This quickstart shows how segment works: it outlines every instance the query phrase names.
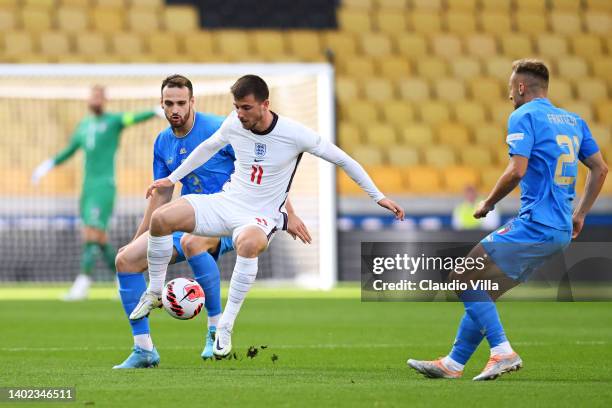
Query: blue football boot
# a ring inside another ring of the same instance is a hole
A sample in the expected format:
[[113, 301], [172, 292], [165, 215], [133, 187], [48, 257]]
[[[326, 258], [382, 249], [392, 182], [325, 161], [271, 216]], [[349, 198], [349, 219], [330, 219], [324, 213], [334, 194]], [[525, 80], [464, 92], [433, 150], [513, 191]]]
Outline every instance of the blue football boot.
[[146, 368], [150, 368], [158, 366], [160, 361], [160, 357], [155, 347], [150, 351], [145, 350], [140, 347], [135, 345], [133, 348], [133, 351], [123, 363], [119, 365], [114, 366], [113, 369], [123, 369]]
[[214, 326], [210, 326], [207, 333], [206, 338], [204, 350], [202, 351], [201, 356], [203, 360], [212, 359], [213, 357], [213, 347], [216, 336], [216, 327]]

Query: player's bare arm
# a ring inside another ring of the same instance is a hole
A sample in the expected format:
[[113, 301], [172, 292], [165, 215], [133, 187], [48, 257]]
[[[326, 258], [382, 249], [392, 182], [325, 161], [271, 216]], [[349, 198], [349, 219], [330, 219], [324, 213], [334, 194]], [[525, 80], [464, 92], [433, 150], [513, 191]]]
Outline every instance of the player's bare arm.
[[585, 216], [591, 208], [600, 192], [608, 172], [608, 167], [599, 151], [582, 161], [589, 169], [587, 176], [584, 193], [572, 216], [573, 228], [572, 238], [576, 238], [580, 233], [583, 227]]
[[306, 226], [296, 213], [288, 197], [285, 206], [288, 216], [287, 225], [287, 231], [293, 238], [295, 241], [298, 237], [304, 244], [309, 244], [312, 242], [312, 238]]
[[520, 181], [524, 176], [526, 172], [528, 164], [528, 158], [518, 155], [513, 155], [503, 174], [501, 175], [493, 189], [486, 199], [480, 202], [474, 214], [474, 218], [484, 218], [488, 213], [494, 209], [495, 205], [517, 187]]
[[171, 201], [174, 189], [174, 185], [167, 187], [162, 187], [157, 189], [147, 196], [148, 200], [147, 206], [142, 220], [132, 240], [136, 239], [141, 235], [148, 230], [152, 213], [158, 208], [167, 203]]

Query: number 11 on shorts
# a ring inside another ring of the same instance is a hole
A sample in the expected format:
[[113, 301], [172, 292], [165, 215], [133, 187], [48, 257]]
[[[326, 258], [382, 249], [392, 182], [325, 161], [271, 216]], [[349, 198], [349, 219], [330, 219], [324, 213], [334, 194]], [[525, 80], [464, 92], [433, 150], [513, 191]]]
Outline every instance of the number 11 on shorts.
[[261, 182], [263, 174], [263, 167], [259, 165], [252, 165], [251, 182], [255, 182], [257, 184], [261, 184]]

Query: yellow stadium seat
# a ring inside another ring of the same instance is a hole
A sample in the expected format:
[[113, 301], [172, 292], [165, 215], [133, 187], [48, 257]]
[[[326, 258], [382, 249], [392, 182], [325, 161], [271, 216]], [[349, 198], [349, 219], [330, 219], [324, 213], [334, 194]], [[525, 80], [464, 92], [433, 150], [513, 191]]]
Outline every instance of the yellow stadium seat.
[[502, 36], [511, 32], [512, 30], [512, 23], [510, 18], [510, 14], [499, 10], [495, 9], [491, 11], [485, 11], [481, 12], [479, 20], [480, 26], [484, 32], [490, 34], [494, 34]]
[[111, 36], [112, 48], [115, 54], [122, 57], [129, 57], [143, 54], [144, 46], [141, 38], [137, 35], [130, 33], [117, 33]]
[[166, 61], [171, 62], [176, 58], [177, 54], [181, 54], [180, 48], [178, 42], [177, 36], [171, 32], [155, 32], [147, 35], [146, 39], [148, 43], [148, 47], [150, 54], [154, 56], [161, 61]]
[[108, 54], [108, 46], [106, 37], [102, 33], [96, 32], [84, 32], [75, 37], [76, 43], [76, 47], [77, 53], [86, 56], [94, 57], [98, 55], [103, 55]]
[[588, 76], [589, 72], [587, 63], [582, 57], [570, 56], [572, 55], [560, 58], [559, 62], [557, 65], [557, 67], [560, 77], [569, 78], [582, 78]]
[[360, 10], [353, 10], [340, 8], [337, 13], [338, 23], [339, 28], [343, 31], [359, 34], [372, 31], [372, 23], [370, 14], [368, 11]]
[[285, 42], [285, 36], [276, 31], [270, 30], [258, 30], [253, 32], [253, 38], [256, 54], [266, 59], [270, 59], [280, 55], [285, 55], [287, 54]]
[[14, 31], [10, 32], [4, 33], [4, 55], [11, 57], [17, 57], [32, 54], [35, 50], [34, 40], [31, 33], [26, 31]]
[[404, 192], [404, 189], [402, 175], [399, 169], [388, 166], [369, 166], [364, 168], [379, 188], [383, 191], [391, 193], [400, 193]]
[[317, 33], [313, 31], [301, 30], [296, 30], [294, 31], [290, 31], [288, 38], [289, 51], [295, 56], [304, 61], [315, 61], [323, 58], [323, 53], [321, 47], [320, 39]]
[[377, 5], [380, 10], [385, 10], [403, 11], [409, 7], [410, 0], [376, 0]]
[[143, 33], [149, 33], [159, 31], [160, 23], [158, 13], [153, 9], [129, 9], [127, 16], [127, 24], [129, 29], [134, 32]]
[[400, 55], [410, 58], [420, 58], [429, 55], [427, 44], [424, 36], [419, 34], [410, 33], [406, 33], [395, 37], [396, 43], [396, 48]]
[[92, 12], [92, 21], [94, 30], [97, 31], [110, 34], [122, 31], [125, 25], [124, 22], [124, 13], [122, 9], [103, 7], [95, 7]]
[[485, 71], [488, 76], [492, 78], [498, 79], [504, 83], [507, 83], [510, 77], [512, 70], [512, 60], [503, 56], [493, 57], [486, 60], [485, 65]]
[[582, 7], [581, 0], [551, 0], [551, 6], [554, 12], [565, 12], [576, 13], [580, 11]]
[[458, 122], [474, 127], [480, 126], [484, 123], [486, 118], [486, 114], [482, 104], [477, 102], [463, 101], [454, 105], [454, 116]]
[[484, 10], [493, 10], [503, 12], [507, 12], [511, 10], [511, 0], [480, 0], [481, 5]]
[[412, 0], [412, 4], [414, 9], [417, 10], [440, 11], [443, 7], [443, 1], [441, 0]]
[[189, 34], [189, 40], [188, 44], [185, 44], [185, 52], [196, 61], [207, 61], [211, 57], [216, 55], [213, 36], [210, 32], [200, 31]]
[[514, 22], [518, 32], [524, 34], [529, 34], [535, 36], [540, 35], [544, 33], [548, 30], [547, 20], [541, 14], [533, 12], [523, 12], [514, 14]]
[[406, 14], [402, 12], [398, 12], [395, 10], [379, 10], [374, 16], [375, 26], [378, 31], [392, 35], [398, 34], [403, 32], [407, 30], [408, 24]]
[[477, 0], [446, 0], [446, 4], [449, 11], [454, 12], [456, 11], [471, 12], [475, 11], [477, 8]]
[[586, 9], [589, 11], [593, 11], [612, 12], [612, 4], [607, 0], [585, 0]]
[[447, 75], [448, 63], [440, 58], [429, 57], [427, 58], [423, 58], [416, 61], [415, 60], [417, 71], [420, 77], [430, 80], [433, 80]]
[[538, 36], [536, 41], [538, 47], [539, 55], [545, 57], [555, 57], [566, 56], [568, 53], [568, 46], [567, 42], [565, 38], [559, 35], [549, 34], [543, 34]]
[[518, 13], [522, 13], [526, 11], [544, 14], [547, 9], [547, 0], [514, 0], [516, 8]]
[[344, 76], [340, 76], [336, 78], [336, 96], [340, 102], [350, 103], [359, 99], [361, 95], [358, 83], [353, 79], [349, 77]]
[[444, 184], [445, 186], [445, 191], [456, 194], [461, 193], [465, 190], [466, 186], [475, 186], [479, 185], [479, 176], [476, 170], [467, 166], [452, 166], [442, 170]]
[[378, 66], [377, 72], [383, 77], [394, 80], [398, 80], [402, 78], [405, 78], [411, 75], [412, 69], [408, 59], [400, 56], [391, 56], [377, 60]]
[[65, 32], [82, 32], [87, 30], [89, 26], [89, 16], [85, 8], [78, 7], [62, 7], [57, 10], [57, 23], [59, 29]]
[[391, 41], [387, 35], [379, 33], [365, 33], [361, 35], [360, 42], [362, 53], [363, 55], [373, 57], [387, 57], [391, 55], [393, 51]]
[[[492, 166], [480, 169], [480, 174], [481, 182], [479, 185], [479, 190], [486, 194], [493, 189], [497, 182], [499, 178], [503, 173], [506, 167], [499, 165], [501, 166]], [[507, 165], [508, 160], [507, 159], [503, 165]]]
[[425, 147], [433, 145], [434, 143], [433, 133], [431, 127], [423, 124], [411, 124], [403, 127], [401, 134], [400, 134], [403, 144], [410, 147]]
[[354, 147], [362, 144], [361, 133], [359, 127], [352, 123], [344, 121], [340, 121], [338, 125], [338, 139], [337, 141], [339, 146], [348, 151], [351, 151]]
[[459, 79], [449, 78], [441, 78], [434, 81], [434, 88], [436, 96], [440, 100], [451, 102], [457, 102], [462, 101], [466, 99], [466, 92], [463, 81]]
[[337, 191], [342, 195], [349, 195], [353, 196], [364, 195], [363, 191], [345, 172], [338, 169], [336, 173], [337, 175]]
[[414, 112], [412, 106], [407, 102], [397, 100], [393, 101], [389, 101], [383, 104], [381, 108], [384, 122], [385, 122], [394, 126], [398, 129], [401, 129], [406, 123], [414, 120]]
[[486, 167], [491, 165], [493, 161], [491, 155], [490, 149], [482, 146], [467, 146], [466, 148], [459, 150], [461, 161], [464, 165], [473, 167], [478, 168]]
[[[599, 123], [606, 125], [612, 125], [612, 101], [607, 100], [607, 101], [600, 102], [596, 104], [597, 116]], [[584, 120], [589, 120], [583, 117]]]
[[456, 58], [462, 54], [462, 46], [461, 41], [458, 36], [450, 34], [440, 34], [433, 36], [431, 41], [432, 45], [432, 49], [435, 56], [447, 59], [452, 59]]
[[95, 4], [101, 7], [126, 8], [129, 4], [129, 0], [94, 0]]
[[158, 9], [164, 6], [165, 2], [164, 0], [130, 0], [130, 3], [132, 7], [133, 7], [152, 10]]
[[[599, 145], [612, 145], [612, 127], [593, 123], [588, 125], [593, 136]], [[612, 157], [609, 158], [612, 159]]]
[[471, 95], [473, 99], [478, 101], [484, 104], [488, 104], [498, 101], [502, 96], [500, 84], [499, 80], [492, 78], [485, 77], [481, 78], [477, 78], [470, 81], [470, 85]]
[[352, 151], [352, 157], [363, 166], [380, 165], [384, 163], [384, 158], [381, 149], [377, 146], [361, 145], [355, 147]]
[[0, 7], [2, 7], [4, 9], [9, 9], [14, 10], [18, 8], [18, 6], [21, 6], [21, 1], [19, 0], [0, 0]]
[[324, 38], [325, 47], [333, 52], [336, 56], [345, 55], [354, 55], [357, 51], [355, 36], [354, 34], [345, 32], [337, 31], [330, 31], [325, 33]]
[[39, 8], [50, 9], [56, 6], [56, 0], [22, 0], [23, 5], [26, 7], [37, 7]]
[[562, 12], [552, 12], [550, 16], [551, 24], [552, 31], [558, 34], [569, 36], [581, 33], [582, 29], [582, 23], [578, 14], [574, 13]]
[[475, 141], [477, 145], [482, 146], [505, 146], [505, 139], [507, 134], [505, 125], [502, 125], [490, 123], [487, 123], [482, 125], [475, 128]]
[[577, 114], [588, 123], [592, 122], [594, 117], [593, 110], [591, 104], [580, 101], [575, 101], [571, 102], [566, 102], [562, 108]]
[[417, 149], [411, 147], [405, 146], [393, 146], [387, 148], [387, 154], [388, 160], [390, 165], [399, 167], [406, 166], [413, 166], [419, 164], [419, 155]]
[[492, 103], [489, 107], [491, 120], [500, 124], [505, 125], [507, 124], [508, 118], [514, 109], [512, 103], [508, 100], [503, 100], [496, 103]]
[[591, 103], [596, 103], [608, 99], [608, 95], [607, 88], [605, 81], [601, 79], [595, 78], [585, 78], [576, 82], [576, 87], [578, 98], [583, 101]]
[[563, 106], [562, 105], [567, 102], [571, 102], [574, 98], [571, 84], [566, 80], [559, 78], [550, 82], [549, 87], [548, 97], [554, 104]]
[[492, 35], [484, 34], [474, 34], [476, 35], [471, 35], [466, 38], [466, 49], [468, 54], [474, 56], [482, 58], [490, 58], [496, 56], [498, 52], [496, 43], [495, 39]]
[[612, 15], [609, 13], [589, 12], [584, 14], [584, 21], [587, 32], [603, 35], [609, 35], [612, 28]]
[[17, 14], [15, 10], [7, 9], [0, 9], [0, 32], [4, 32], [11, 31], [17, 28], [18, 24]]
[[51, 15], [48, 10], [38, 7], [25, 7], [21, 9], [21, 17], [23, 29], [32, 32], [42, 32], [50, 30], [52, 28], [52, 24]]
[[431, 97], [428, 83], [423, 79], [415, 77], [415, 78], [400, 80], [399, 84], [399, 88], [400, 96], [405, 100], [413, 102], [420, 102], [428, 100]]
[[189, 33], [199, 29], [199, 18], [197, 10], [193, 6], [187, 5], [173, 5], [164, 7], [162, 21], [163, 19], [163, 25], [166, 30], [174, 32]]
[[216, 41], [216, 49], [226, 58], [233, 60], [238, 60], [249, 57], [251, 48], [249, 42], [249, 36], [246, 32], [237, 30], [223, 30], [212, 35]]
[[401, 168], [404, 181], [410, 193], [418, 194], [427, 193], [439, 193], [442, 189], [441, 177], [439, 172], [436, 168], [429, 166], [413, 166]]
[[427, 101], [422, 103], [419, 107], [420, 111], [420, 116], [423, 122], [433, 125], [448, 121], [450, 118], [450, 113], [447, 104], [439, 101]]
[[457, 78], [466, 79], [470, 79], [481, 75], [481, 67], [480, 62], [476, 59], [472, 57], [459, 57], [454, 59], [451, 65], [452, 75]]
[[442, 30], [441, 18], [438, 12], [426, 11], [415, 11], [409, 14], [409, 18], [410, 26], [414, 32], [425, 34], [432, 34], [441, 32]]
[[369, 124], [365, 130], [366, 144], [383, 148], [385, 147], [394, 146], [397, 144], [397, 140], [396, 136], [395, 131], [392, 126], [386, 124], [380, 123]]
[[363, 86], [365, 96], [368, 100], [376, 102], [385, 102], [394, 99], [394, 87], [389, 79], [382, 78], [374, 78], [365, 82]]
[[500, 37], [502, 48], [502, 54], [510, 58], [516, 59], [523, 58], [527, 55], [534, 55], [533, 44], [529, 36], [525, 34], [507, 34], [501, 37]]
[[352, 77], [357, 79], [361, 79], [370, 78], [375, 76], [375, 66], [373, 60], [369, 58], [359, 57], [355, 57], [353, 58], [349, 58], [343, 63], [344, 67], [340, 71]]
[[509, 149], [507, 145], [500, 145], [493, 147], [493, 153], [498, 166], [506, 166], [509, 162], [510, 157], [509, 154]]
[[374, 0], [343, 0], [342, 5], [344, 7], [352, 9], [359, 9], [370, 10], [374, 8], [375, 4], [374, 5]]
[[475, 33], [477, 30], [476, 24], [476, 20], [475, 16], [473, 12], [460, 12], [450, 11], [445, 14], [446, 18], [445, 21], [447, 30], [451, 33], [461, 35], [466, 35]]
[[612, 85], [612, 56], [607, 57], [593, 59], [592, 63], [593, 73], [595, 77], [603, 79], [607, 81], [608, 85]]
[[53, 31], [42, 33], [40, 35], [40, 50], [43, 55], [48, 56], [57, 57], [69, 54], [71, 50], [70, 44], [67, 35], [61, 32]]
[[463, 149], [469, 148], [470, 141], [469, 138], [469, 132], [466, 126], [460, 123], [449, 122], [439, 124], [436, 128], [437, 139], [440, 144], [446, 146], [451, 146], [459, 151]]
[[361, 125], [368, 125], [374, 122], [377, 122], [379, 118], [378, 112], [376, 107], [373, 103], [365, 101], [354, 101], [346, 111], [347, 118], [352, 122]]
[[579, 34], [571, 37], [572, 48], [574, 55], [586, 58], [591, 58], [597, 56], [602, 55], [603, 51], [603, 48], [601, 40], [599, 36], [592, 34]]
[[435, 145], [433, 146], [423, 148], [423, 155], [425, 164], [439, 168], [443, 168], [448, 166], [452, 166], [457, 163], [455, 154], [454, 150], [450, 147], [446, 146]]

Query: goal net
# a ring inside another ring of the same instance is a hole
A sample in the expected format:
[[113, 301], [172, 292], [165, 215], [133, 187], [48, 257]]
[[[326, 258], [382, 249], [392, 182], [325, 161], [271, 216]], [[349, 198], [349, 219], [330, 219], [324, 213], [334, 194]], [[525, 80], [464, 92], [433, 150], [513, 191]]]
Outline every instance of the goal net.
[[[230, 86], [239, 76], [249, 73], [261, 75], [269, 83], [271, 109], [311, 127], [330, 140], [334, 139], [333, 70], [328, 64], [271, 64], [131, 65], [0, 65], [0, 225], [0, 281], [70, 281], [79, 273], [81, 246], [79, 211], [78, 205], [82, 178], [82, 153], [78, 153], [65, 163], [55, 168], [35, 187], [30, 182], [32, 171], [40, 163], [65, 147], [77, 123], [87, 114], [87, 100], [92, 85], [99, 84], [106, 87], [107, 111], [132, 112], [149, 109], [159, 104], [161, 81], [170, 74], [181, 73], [193, 81], [197, 111], [226, 115], [233, 109]], [[336, 281], [335, 174], [331, 165], [310, 155], [305, 155], [295, 176], [290, 197], [297, 212], [307, 225], [314, 239], [312, 245], [305, 245], [283, 233], [277, 233], [268, 251], [260, 257], [259, 279], [319, 288], [331, 288]], [[152, 161], [153, 143], [158, 133], [169, 125], [165, 120], [156, 118], [124, 129], [116, 159], [116, 176], [117, 196], [109, 233], [110, 242], [118, 248], [129, 242], [141, 220], [146, 204], [144, 193], [152, 178]], [[220, 260], [222, 279], [229, 279], [236, 255], [229, 253]], [[113, 280], [113, 275], [100, 260], [93, 275], [96, 280]], [[169, 268], [169, 276], [190, 276], [187, 263]]]

